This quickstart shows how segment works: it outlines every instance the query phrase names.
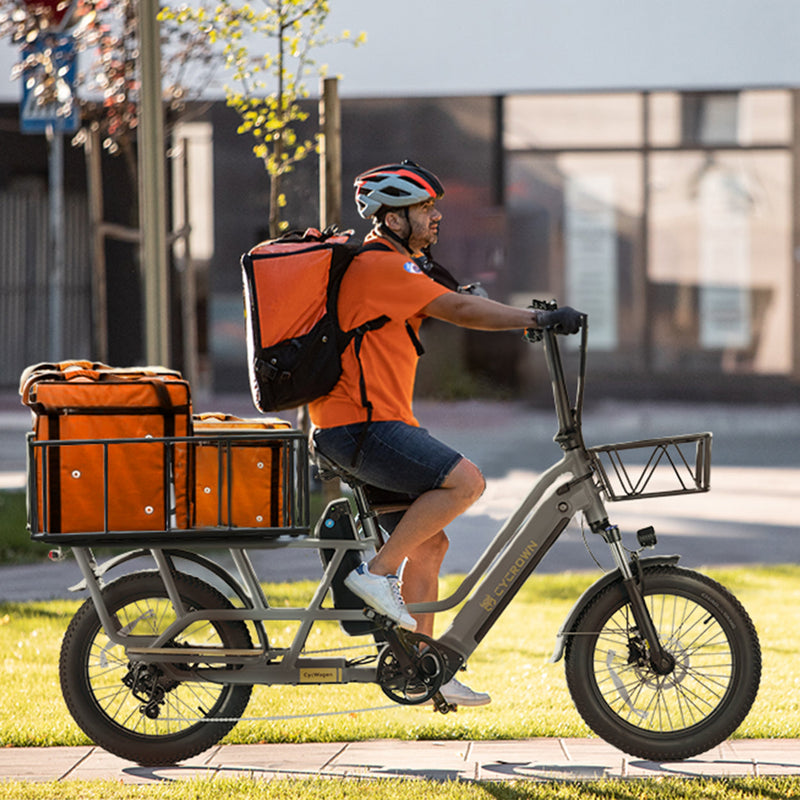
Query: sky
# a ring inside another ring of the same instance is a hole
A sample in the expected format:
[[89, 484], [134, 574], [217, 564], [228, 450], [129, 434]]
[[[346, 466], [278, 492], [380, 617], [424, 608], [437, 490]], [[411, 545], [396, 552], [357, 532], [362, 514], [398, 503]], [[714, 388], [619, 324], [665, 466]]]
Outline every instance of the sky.
[[[339, 90], [342, 97], [424, 96], [514, 93], [537, 91], [656, 89], [709, 89], [800, 85], [800, 57], [796, 48], [800, 35], [800, 0], [640, 0], [405, 0], [401, 3], [366, 0], [332, 0], [327, 32], [367, 32], [367, 43], [358, 49], [339, 44], [320, 53], [319, 60], [328, 64], [331, 74], [342, 76]], [[19, 99], [20, 83], [5, 80], [17, 55], [7, 42], [0, 44], [0, 101], [13, 103]]]

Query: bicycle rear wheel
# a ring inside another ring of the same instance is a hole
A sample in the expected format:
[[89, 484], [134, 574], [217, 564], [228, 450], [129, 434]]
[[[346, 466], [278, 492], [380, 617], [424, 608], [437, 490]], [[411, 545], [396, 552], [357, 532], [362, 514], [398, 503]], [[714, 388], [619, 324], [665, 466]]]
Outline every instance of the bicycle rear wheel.
[[[59, 668], [63, 697], [76, 723], [93, 741], [115, 755], [148, 766], [171, 764], [208, 749], [233, 728], [248, 704], [252, 686], [174, 680], [158, 665], [135, 661], [126, 655], [125, 648], [112, 642], [105, 633], [91, 598], [82, 605], [69, 625], [62, 644]], [[149, 571], [130, 574], [111, 583], [103, 589], [105, 603], [118, 628], [131, 635], [155, 637], [176, 620], [174, 611], [158, 572]], [[220, 646], [231, 648], [251, 648], [251, 641], [246, 625], [239, 621], [198, 621], [185, 629], [169, 643], [176, 648]], [[214, 588], [194, 577], [179, 573], [173, 577], [186, 610], [232, 608], [228, 600]]]
[[743, 722], [756, 696], [760, 679], [761, 659], [757, 633], [745, 609], [724, 587], [703, 575], [677, 567], [661, 565], [643, 569], [643, 595], [663, 647], [674, 658], [674, 667], [663, 676], [651, 667], [647, 644], [638, 630], [621, 579], [601, 590], [582, 611], [569, 638], [565, 657], [567, 682], [577, 709], [590, 728], [602, 738], [631, 755], [657, 761], [681, 760], [709, 750], [726, 738]]

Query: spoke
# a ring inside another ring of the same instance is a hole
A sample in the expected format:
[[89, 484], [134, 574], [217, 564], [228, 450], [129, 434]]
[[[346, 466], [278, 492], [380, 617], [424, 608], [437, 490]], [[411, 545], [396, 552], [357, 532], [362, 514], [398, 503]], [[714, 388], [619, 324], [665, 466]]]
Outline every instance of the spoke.
[[89, 675], [92, 682], [96, 681], [110, 674], [116, 673], [121, 669], [125, 669], [128, 663], [116, 660], [114, 664], [104, 668], [98, 664], [97, 666], [90, 666]]
[[672, 731], [688, 728], [714, 711], [729, 687], [732, 670], [732, 656], [728, 639], [724, 631], [706, 609], [687, 598], [676, 595], [648, 595], [646, 599], [649, 611], [664, 646], [677, 661], [671, 675], [659, 676], [647, 664], [628, 663], [630, 658], [636, 659], [636, 651], [631, 649], [639, 639], [629, 605], [625, 604], [609, 618], [597, 638], [594, 655], [596, 683], [599, 690], [616, 713], [633, 725], [647, 730]]
[[185, 685], [188, 693], [192, 695], [199, 705], [206, 704], [214, 705], [223, 691], [223, 686], [212, 683], [192, 683]]
[[193, 707], [180, 695], [172, 693], [167, 698], [163, 712], [165, 719], [162, 721], [169, 725], [175, 723], [187, 726], [197, 724], [197, 720], [206, 716], [205, 711]]
[[[181, 731], [198, 724], [198, 720], [213, 714], [225, 691], [223, 685], [193, 682], [180, 683], [166, 693], [157, 718], [152, 719], [142, 712], [143, 702], [135, 698], [130, 688], [120, 682], [130, 664], [123, 647], [106, 638], [102, 628], [98, 628], [95, 639], [91, 642], [87, 667], [88, 683], [96, 701], [107, 716], [122, 728], [145, 736], [158, 737]], [[164, 598], [154, 597], [133, 601], [116, 610], [114, 616], [120, 630], [128, 634], [153, 637], [159, 636], [175, 619], [171, 603]], [[178, 636], [174, 643], [195, 646], [220, 646], [224, 643], [218, 629], [211, 622], [199, 620]], [[180, 647], [176, 647], [176, 659], [180, 659]]]
[[101, 673], [118, 669], [123, 668], [127, 665], [127, 660], [124, 656], [120, 657], [105, 647], [101, 648], [95, 644], [92, 648], [93, 653], [100, 651], [99, 655], [90, 656], [90, 664], [95, 669], [99, 669]]
[[[119, 709], [129, 696], [129, 690], [121, 684], [118, 686], [112, 686], [104, 687], [103, 690], [95, 690], [93, 693], [98, 702], [106, 711], [110, 710], [113, 703], [118, 699], [120, 700]], [[112, 712], [109, 716], [115, 716]]]

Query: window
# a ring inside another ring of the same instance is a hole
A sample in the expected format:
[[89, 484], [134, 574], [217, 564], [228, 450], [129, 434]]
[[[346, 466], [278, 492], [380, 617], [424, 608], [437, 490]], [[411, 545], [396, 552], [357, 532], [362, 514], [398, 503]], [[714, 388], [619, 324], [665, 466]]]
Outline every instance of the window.
[[737, 92], [705, 93], [687, 92], [681, 96], [681, 122], [682, 142], [686, 145], [716, 145], [737, 143], [739, 138], [739, 96]]

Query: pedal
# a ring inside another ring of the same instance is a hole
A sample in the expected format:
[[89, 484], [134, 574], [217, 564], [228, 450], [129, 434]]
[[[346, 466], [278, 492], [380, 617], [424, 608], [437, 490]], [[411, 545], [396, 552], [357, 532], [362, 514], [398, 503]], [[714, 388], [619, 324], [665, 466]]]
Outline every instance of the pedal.
[[400, 630], [398, 623], [387, 616], [379, 614], [376, 610], [370, 607], [365, 607], [362, 612], [365, 617], [381, 629], [386, 631], [395, 630], [395, 629]]
[[458, 709], [456, 704], [452, 704], [445, 700], [441, 693], [438, 692], [433, 696], [432, 701], [434, 706], [434, 710], [442, 714], [446, 714], [452, 712], [456, 712]]

